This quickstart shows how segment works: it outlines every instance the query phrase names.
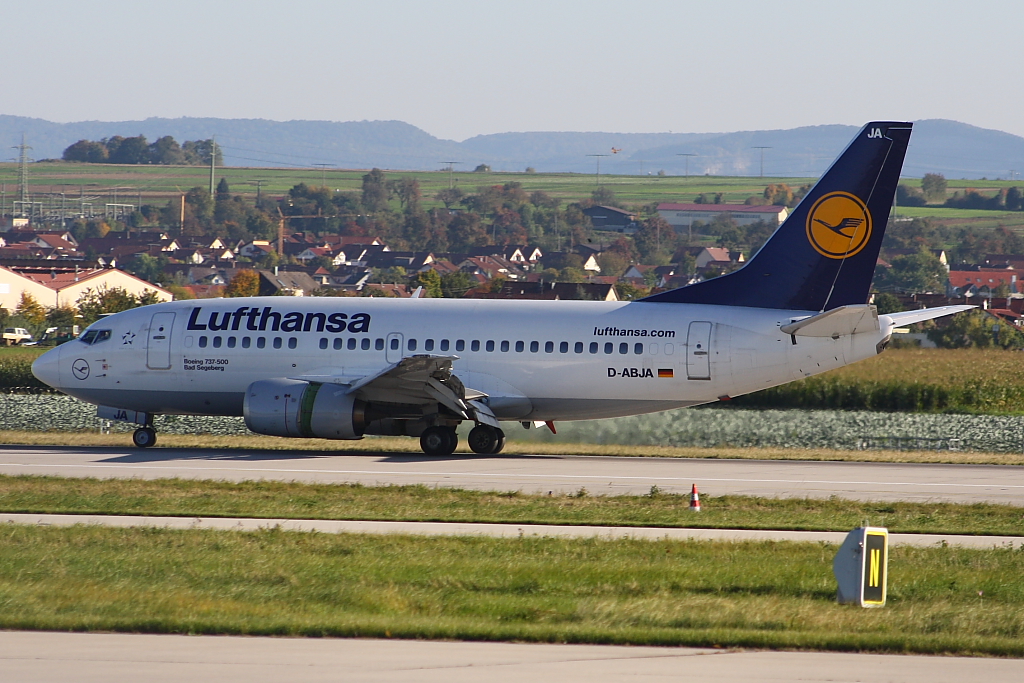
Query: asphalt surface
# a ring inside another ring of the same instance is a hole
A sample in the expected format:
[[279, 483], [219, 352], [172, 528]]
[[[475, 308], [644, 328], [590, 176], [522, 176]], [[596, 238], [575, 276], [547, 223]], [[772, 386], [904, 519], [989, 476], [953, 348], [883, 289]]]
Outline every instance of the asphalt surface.
[[455, 455], [437, 458], [416, 454], [347, 454], [313, 452], [200, 449], [154, 449], [23, 446], [0, 446], [0, 473], [109, 478], [181, 478], [237, 480], [271, 480], [317, 482], [358, 482], [366, 485], [419, 484], [486, 490], [537, 492], [574, 492], [584, 488], [594, 494], [644, 494], [653, 486], [667, 492], [688, 492], [694, 482], [704, 494], [826, 498], [832, 495], [850, 499], [1004, 503], [1024, 507], [1024, 467], [1011, 466], [733, 460], [522, 455], [494, 456]]
[[[177, 529], [206, 529], [240, 531], [254, 531], [271, 528], [302, 532], [424, 535], [428, 536], [471, 535], [505, 538], [524, 536], [619, 539], [624, 538], [655, 540], [664, 539], [681, 540], [694, 539], [740, 541], [759, 540], [842, 543], [848, 532], [796, 531], [643, 527], [623, 527], [523, 524], [313, 520], [250, 518], [195, 518], [160, 516], [0, 513], [0, 523], [26, 524], [44, 526], [71, 526], [79, 524], [125, 528], [142, 527]], [[889, 534], [890, 545], [932, 547], [942, 544], [985, 549], [996, 547], [1024, 548], [1024, 536], [973, 536], [949, 534]]]
[[1019, 681], [1022, 661], [1006, 659], [798, 652], [740, 651], [687, 648], [625, 647], [610, 646], [339, 639], [318, 639], [25, 632], [0, 632], [0, 680], [22, 683], [69, 681], [80, 683], [178, 683], [182, 681], [217, 681], [221, 683], [303, 683], [344, 681], [348, 683], [431, 683], [553, 681], [560, 683], [599, 683], [625, 681], [775, 682], [814, 681], [854, 682], [957, 683], [975, 680], [997, 683]]

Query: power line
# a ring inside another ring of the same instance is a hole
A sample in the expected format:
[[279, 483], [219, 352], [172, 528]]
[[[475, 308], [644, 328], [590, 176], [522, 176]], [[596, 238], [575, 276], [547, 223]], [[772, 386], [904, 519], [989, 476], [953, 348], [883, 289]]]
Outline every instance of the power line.
[[695, 153], [677, 153], [676, 156], [684, 156], [686, 163], [686, 171], [685, 173], [686, 177], [689, 177], [689, 163], [690, 157], [694, 157], [699, 156]]
[[773, 148], [769, 146], [753, 146], [752, 148], [761, 150], [760, 159], [760, 177], [764, 178], [764, 150]]
[[610, 156], [609, 154], [588, 154], [585, 156], [592, 157], [596, 157], [597, 166], [596, 169], [596, 183], [599, 187], [600, 183], [600, 158]]

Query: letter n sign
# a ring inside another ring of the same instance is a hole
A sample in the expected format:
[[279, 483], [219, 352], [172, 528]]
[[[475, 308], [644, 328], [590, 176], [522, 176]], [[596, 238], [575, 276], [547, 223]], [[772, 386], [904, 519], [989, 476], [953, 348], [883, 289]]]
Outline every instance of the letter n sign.
[[886, 528], [861, 527], [850, 532], [838, 552], [833, 563], [833, 569], [838, 585], [837, 601], [842, 604], [857, 604], [862, 607], [880, 607], [885, 605], [887, 589], [888, 533]]
[[882, 606], [886, 603], [887, 555], [888, 535], [886, 529], [866, 529], [864, 539], [862, 593], [861, 602], [862, 606]]

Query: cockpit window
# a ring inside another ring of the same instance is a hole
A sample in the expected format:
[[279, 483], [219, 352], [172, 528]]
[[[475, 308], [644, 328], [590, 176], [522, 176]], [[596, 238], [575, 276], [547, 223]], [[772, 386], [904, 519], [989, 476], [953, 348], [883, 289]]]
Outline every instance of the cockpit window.
[[88, 330], [78, 339], [86, 344], [93, 345], [110, 339], [112, 332], [108, 329], [106, 330]]

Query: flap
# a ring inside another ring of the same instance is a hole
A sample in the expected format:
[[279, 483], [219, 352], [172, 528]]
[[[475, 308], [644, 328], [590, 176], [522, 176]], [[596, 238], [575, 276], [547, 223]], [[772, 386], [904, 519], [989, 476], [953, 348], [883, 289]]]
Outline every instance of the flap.
[[880, 330], [877, 312], [875, 306], [865, 305], [850, 305], [837, 308], [784, 325], [780, 327], [781, 331], [786, 334], [811, 337], [830, 337], [835, 338], [865, 332], [876, 332]]

